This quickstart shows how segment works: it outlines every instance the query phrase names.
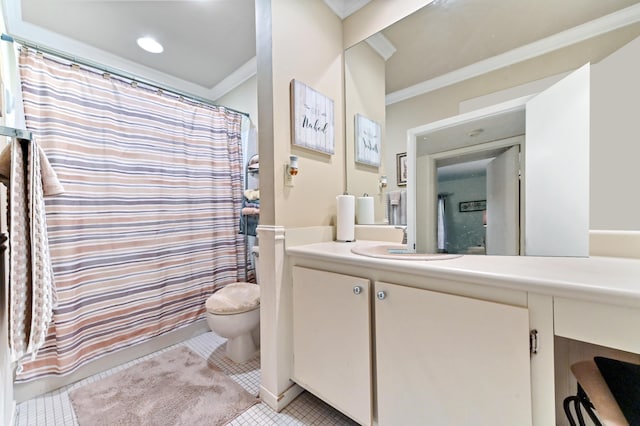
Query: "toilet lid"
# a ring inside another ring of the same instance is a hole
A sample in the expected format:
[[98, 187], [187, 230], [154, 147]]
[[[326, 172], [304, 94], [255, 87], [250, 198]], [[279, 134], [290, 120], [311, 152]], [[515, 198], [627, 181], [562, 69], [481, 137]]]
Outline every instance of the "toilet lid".
[[244, 282], [237, 282], [226, 286], [209, 297], [206, 302], [206, 308], [208, 312], [215, 314], [230, 314], [246, 312], [259, 307], [260, 301], [260, 290], [258, 285]]

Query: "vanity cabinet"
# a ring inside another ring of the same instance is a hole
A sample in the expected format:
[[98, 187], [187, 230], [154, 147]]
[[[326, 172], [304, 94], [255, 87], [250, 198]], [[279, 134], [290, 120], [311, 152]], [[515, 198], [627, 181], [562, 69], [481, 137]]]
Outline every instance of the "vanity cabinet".
[[[377, 423], [382, 426], [419, 424], [448, 425], [528, 425], [532, 423], [529, 343], [529, 317], [527, 308], [481, 300], [379, 281], [371, 288], [370, 280], [336, 273], [293, 266], [293, 380], [360, 423], [372, 424], [373, 406], [377, 407]], [[372, 354], [375, 354], [375, 367], [372, 367]]]
[[375, 282], [375, 339], [378, 421], [380, 425], [422, 424], [429, 425], [530, 425], [532, 421], [529, 347], [528, 334], [529, 320], [526, 308], [485, 301], [382, 282]]
[[325, 401], [361, 424], [366, 425], [372, 424], [371, 334], [370, 329], [371, 313], [370, 296], [370, 281], [362, 278], [293, 266], [293, 380]]

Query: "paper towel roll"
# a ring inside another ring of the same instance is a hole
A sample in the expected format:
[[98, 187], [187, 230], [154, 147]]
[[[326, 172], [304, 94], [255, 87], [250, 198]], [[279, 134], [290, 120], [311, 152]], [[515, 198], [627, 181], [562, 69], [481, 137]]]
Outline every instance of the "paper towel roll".
[[355, 197], [352, 195], [340, 195], [336, 197], [337, 203], [337, 227], [336, 232], [338, 241], [347, 242], [355, 240]]
[[374, 224], [374, 198], [370, 196], [363, 196], [357, 198], [356, 222], [359, 224]]

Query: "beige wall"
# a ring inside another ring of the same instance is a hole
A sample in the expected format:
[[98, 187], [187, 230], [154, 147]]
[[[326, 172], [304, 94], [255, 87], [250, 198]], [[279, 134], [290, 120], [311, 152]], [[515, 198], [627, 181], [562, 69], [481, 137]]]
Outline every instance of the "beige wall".
[[394, 23], [426, 5], [430, 4], [434, 0], [373, 0], [362, 8], [344, 20], [344, 45], [345, 49], [352, 46]]
[[[260, 125], [259, 131], [261, 166], [260, 188], [261, 192], [261, 225], [279, 225], [290, 227], [329, 225], [335, 220], [336, 196], [344, 192], [345, 184], [343, 82], [342, 22], [322, 0], [277, 0], [270, 2], [258, 2], [258, 16], [264, 13], [270, 14], [271, 23], [258, 23], [258, 86]], [[328, 155], [292, 146], [290, 123], [290, 83], [292, 79], [298, 80], [334, 100], [334, 114], [335, 154]], [[290, 154], [299, 156], [299, 171], [293, 187], [285, 187], [284, 182], [284, 168]], [[271, 116], [272, 129], [265, 128], [265, 122]], [[270, 28], [270, 46], [265, 42]], [[269, 161], [270, 156], [273, 164], [263, 163], [263, 157]], [[268, 198], [273, 190], [273, 206]], [[263, 165], [273, 170], [263, 172]]]
[[216, 101], [217, 104], [225, 106], [241, 112], [248, 113], [253, 125], [258, 127], [258, 115], [257, 92], [257, 79], [255, 75]]
[[[374, 197], [375, 215], [375, 223], [383, 223], [385, 216], [384, 207], [384, 199], [377, 184], [380, 176], [385, 174], [385, 168], [382, 159], [386, 152], [385, 129], [385, 60], [366, 43], [360, 43], [345, 51], [345, 118], [346, 166], [347, 191], [357, 197], [366, 194]], [[381, 124], [381, 167], [375, 167], [355, 162], [355, 116], [358, 113]]]
[[[260, 119], [259, 133], [261, 165], [261, 224], [297, 227], [335, 224], [335, 197], [346, 189], [343, 46], [354, 44], [427, 4], [433, 0], [405, 0], [401, 1], [374, 0], [342, 22], [321, 0], [257, 0], [257, 6], [258, 108]], [[290, 81], [295, 78], [334, 100], [335, 154], [330, 156], [291, 146], [290, 111]], [[284, 186], [284, 167], [290, 154], [298, 155], [300, 170], [293, 187]], [[379, 209], [376, 218], [383, 214]]]
[[[553, 75], [573, 70], [590, 61], [595, 63], [607, 56], [640, 34], [640, 24], [635, 24], [572, 46], [453, 85], [387, 106], [386, 119], [386, 138], [389, 148], [398, 152], [406, 152], [406, 129], [418, 126], [458, 114], [460, 102], [512, 87], [521, 85]], [[594, 213], [593, 200], [602, 200], [601, 194], [608, 189], [596, 189], [598, 185], [594, 185], [594, 179], [600, 179], [609, 173], [617, 169], [616, 162], [607, 146], [610, 140], [596, 134], [592, 138], [592, 170], [597, 170], [597, 176], [592, 177], [592, 185], [598, 192], [591, 191], [592, 197], [592, 209]], [[634, 226], [612, 215], [605, 218], [601, 214], [592, 214], [593, 218], [599, 218], [597, 224], [592, 222], [592, 228], [599, 229], [639, 229], [637, 219]], [[618, 168], [619, 186], [628, 180], [629, 175]], [[390, 182], [395, 182], [395, 170], [387, 165], [387, 170]], [[625, 157], [632, 161], [635, 155]], [[611, 179], [607, 179], [608, 185], [612, 184]]]

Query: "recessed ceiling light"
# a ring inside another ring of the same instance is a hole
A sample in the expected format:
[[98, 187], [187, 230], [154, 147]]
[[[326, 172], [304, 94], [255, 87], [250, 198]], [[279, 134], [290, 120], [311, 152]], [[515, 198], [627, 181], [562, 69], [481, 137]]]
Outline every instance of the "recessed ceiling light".
[[142, 37], [137, 39], [137, 44], [143, 49], [151, 53], [162, 53], [164, 49], [162, 45], [152, 38], [150, 37]]

